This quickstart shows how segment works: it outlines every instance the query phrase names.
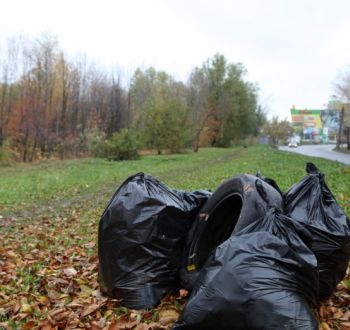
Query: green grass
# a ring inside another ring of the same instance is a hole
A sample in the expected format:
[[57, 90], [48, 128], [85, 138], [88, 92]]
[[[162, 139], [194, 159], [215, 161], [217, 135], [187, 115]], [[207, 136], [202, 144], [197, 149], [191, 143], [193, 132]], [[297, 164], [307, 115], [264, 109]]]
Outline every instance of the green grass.
[[342, 198], [350, 196], [350, 174], [348, 168], [340, 163], [278, 151], [264, 146], [255, 146], [244, 149], [239, 147], [230, 149], [200, 149], [199, 153], [192, 153], [177, 155], [145, 156], [140, 160], [135, 161], [111, 162], [99, 159], [89, 159], [48, 162], [33, 164], [19, 164], [10, 168], [0, 168], [0, 215], [9, 215], [14, 212], [25, 211], [29, 212], [50, 205], [54, 208], [77, 201], [81, 202], [86, 198], [98, 197], [96, 202], [103, 202], [100, 197], [106, 198], [107, 194], [112, 194], [116, 187], [129, 176], [137, 172], [143, 172], [156, 176], [171, 187], [188, 190], [202, 189], [215, 189], [221, 182], [229, 177], [238, 173], [249, 173], [254, 174], [259, 170], [266, 176], [276, 179], [282, 190], [287, 189], [304, 175], [305, 162], [312, 160], [326, 175], [326, 179], [334, 194], [339, 197], [342, 204]]

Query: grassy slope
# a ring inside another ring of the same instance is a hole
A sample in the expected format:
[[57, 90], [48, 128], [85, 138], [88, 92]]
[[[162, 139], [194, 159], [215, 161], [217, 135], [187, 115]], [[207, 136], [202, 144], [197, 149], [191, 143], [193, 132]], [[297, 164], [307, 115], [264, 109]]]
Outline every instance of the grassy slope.
[[[348, 167], [335, 162], [277, 151], [267, 147], [257, 146], [257, 147], [225, 149], [202, 149], [196, 154], [191, 153], [182, 155], [148, 156], [138, 161], [116, 162], [110, 162], [98, 159], [73, 160], [41, 163], [29, 165], [25, 164], [19, 164], [10, 168], [0, 168], [0, 214], [9, 214], [23, 210], [32, 209], [38, 206], [49, 204], [56, 200], [68, 202], [75, 199], [77, 194], [92, 195], [102, 193], [111, 194], [118, 185], [131, 174], [141, 171], [156, 176], [170, 186], [181, 189], [190, 190], [201, 188], [208, 189], [214, 189], [224, 180], [237, 173], [250, 173], [254, 174], [259, 170], [266, 176], [274, 178], [283, 190], [287, 189], [304, 175], [305, 162], [312, 160], [326, 175], [326, 179], [334, 194], [342, 200], [342, 195], [350, 196], [350, 175]], [[348, 207], [345, 202], [343, 206]]]
[[328, 184], [343, 208], [350, 214], [350, 168], [338, 163], [282, 152], [263, 146], [256, 147], [224, 149], [202, 149], [196, 154], [191, 153], [180, 155], [148, 156], [138, 161], [114, 162], [91, 159], [50, 162], [29, 165], [19, 164], [10, 168], [0, 168], [0, 231], [3, 237], [0, 243], [0, 307], [0, 328], [10, 325], [15, 328], [22, 324], [29, 328], [41, 322], [52, 325], [51, 320], [62, 323], [63, 327], [89, 327], [93, 321], [108, 324], [121, 315], [129, 322], [160, 322], [163, 309], [170, 310], [177, 315], [181, 307], [181, 300], [175, 299], [176, 304], [165, 302], [157, 309], [149, 313], [136, 314], [126, 310], [119, 303], [96, 296], [98, 286], [96, 281], [97, 267], [96, 247], [97, 225], [100, 215], [118, 185], [130, 175], [142, 171], [155, 176], [171, 187], [185, 190], [204, 189], [214, 189], [224, 180], [237, 173], [255, 173], [259, 169], [264, 175], [275, 179], [284, 191], [304, 175], [305, 162], [312, 160], [325, 174]]

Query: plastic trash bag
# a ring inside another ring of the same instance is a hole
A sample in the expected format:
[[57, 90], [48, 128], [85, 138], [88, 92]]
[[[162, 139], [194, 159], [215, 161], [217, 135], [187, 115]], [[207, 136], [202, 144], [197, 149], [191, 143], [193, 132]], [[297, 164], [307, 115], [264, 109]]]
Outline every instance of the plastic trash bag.
[[151, 308], [155, 306], [165, 294], [177, 286], [177, 277], [180, 266], [184, 239], [199, 209], [212, 193], [206, 191], [184, 192], [170, 189], [153, 177], [139, 173], [127, 179], [116, 192], [102, 215], [99, 225], [98, 245], [99, 263], [99, 280], [102, 288], [110, 297], [123, 299], [123, 306], [136, 309]]
[[318, 329], [318, 323], [309, 307], [316, 304], [318, 278], [316, 257], [302, 241], [307, 239], [309, 233], [304, 230], [302, 225], [288, 218], [272, 207], [267, 213], [265, 217], [256, 221], [217, 247], [201, 271], [198, 280], [182, 313], [179, 320], [174, 325], [172, 329], [233, 329], [237, 330], [272, 329]]
[[261, 172], [259, 170], [256, 175], [256, 177], [260, 178], [262, 180], [267, 183], [275, 189], [281, 196], [283, 199], [283, 193], [277, 183], [274, 179], [263, 176]]
[[350, 225], [349, 220], [336, 201], [335, 198], [326, 184], [324, 174], [320, 172], [316, 166], [308, 162], [306, 168], [307, 174], [304, 178], [289, 189], [284, 196], [286, 214], [294, 219], [303, 223], [311, 235], [311, 239], [307, 242], [317, 258], [319, 269], [319, 299], [324, 299], [330, 297], [337, 285], [345, 276], [349, 261], [350, 255]]

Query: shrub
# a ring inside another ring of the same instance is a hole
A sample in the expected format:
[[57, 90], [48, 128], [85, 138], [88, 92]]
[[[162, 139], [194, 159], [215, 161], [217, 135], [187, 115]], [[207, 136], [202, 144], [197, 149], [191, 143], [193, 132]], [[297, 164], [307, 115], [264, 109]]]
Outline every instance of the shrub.
[[11, 147], [11, 142], [8, 138], [0, 147], [0, 164], [2, 165], [6, 165], [11, 163], [13, 159], [14, 155], [14, 152]]
[[108, 140], [105, 139], [103, 134], [99, 132], [94, 132], [90, 135], [89, 140], [89, 149], [92, 156], [100, 158], [105, 158], [109, 160], [130, 160], [139, 158], [139, 152], [138, 154], [139, 145], [138, 140], [135, 133], [131, 130], [126, 129], [122, 129], [121, 131], [112, 135], [112, 137]]
[[101, 132], [98, 128], [93, 128], [88, 131], [86, 135], [86, 139], [89, 151], [92, 156], [102, 158], [107, 157], [108, 150], [106, 149], [108, 148], [106, 140], [105, 133]]
[[139, 145], [137, 137], [135, 133], [131, 130], [125, 128], [119, 132], [112, 135], [111, 139], [107, 141], [107, 158], [110, 160], [131, 160], [140, 158], [138, 153]]

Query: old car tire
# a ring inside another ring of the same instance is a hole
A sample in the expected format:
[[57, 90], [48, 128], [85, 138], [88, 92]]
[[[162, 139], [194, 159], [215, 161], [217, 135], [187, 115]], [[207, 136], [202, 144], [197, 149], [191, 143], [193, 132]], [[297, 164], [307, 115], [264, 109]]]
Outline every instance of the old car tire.
[[184, 251], [183, 266], [180, 272], [180, 279], [183, 286], [188, 289], [192, 288], [197, 277], [198, 272], [203, 266], [212, 251], [219, 245], [226, 240], [234, 233], [239, 231], [258, 219], [264, 216], [269, 207], [283, 208], [283, 201], [279, 192], [266, 182], [255, 176], [247, 174], [242, 174], [233, 177], [220, 185], [213, 194], [202, 207], [187, 236]]

